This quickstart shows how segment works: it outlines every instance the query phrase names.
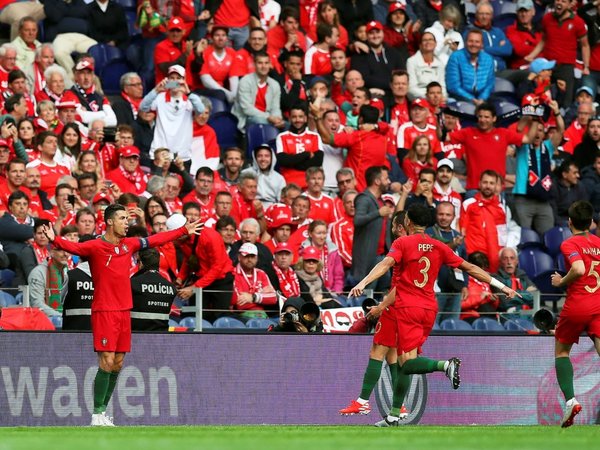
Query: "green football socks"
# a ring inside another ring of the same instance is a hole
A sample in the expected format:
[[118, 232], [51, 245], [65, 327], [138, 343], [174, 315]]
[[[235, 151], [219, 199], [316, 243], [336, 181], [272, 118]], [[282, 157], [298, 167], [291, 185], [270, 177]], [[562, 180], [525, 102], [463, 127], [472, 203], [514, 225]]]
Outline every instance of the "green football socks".
[[446, 361], [436, 361], [428, 358], [418, 357], [419, 358], [412, 359], [405, 362], [402, 368], [403, 372], [407, 374], [422, 374], [431, 373], [437, 371], [444, 371], [444, 365]]
[[[399, 416], [399, 411], [404, 401], [404, 399], [410, 387], [411, 380], [410, 375], [404, 372], [402, 367], [398, 361], [396, 372], [396, 381], [393, 388], [392, 408], [390, 412], [390, 415], [397, 417]], [[396, 414], [392, 413], [396, 411]]]
[[362, 389], [360, 394], [360, 398], [364, 400], [368, 400], [374, 388], [380, 377], [383, 362], [370, 358], [363, 378], [363, 382]]
[[573, 372], [573, 367], [569, 357], [559, 357], [555, 359], [555, 367], [557, 379], [561, 390], [564, 395], [566, 402], [574, 397]]
[[94, 396], [94, 414], [101, 413], [105, 411], [106, 407], [104, 402], [106, 397], [109, 386], [111, 373], [99, 368], [98, 369], [94, 382], [93, 390]]
[[119, 374], [119, 372], [110, 372], [110, 376], [108, 384], [107, 390], [104, 401], [104, 408], [106, 411], [106, 407], [107, 407], [113, 392], [116, 385]]

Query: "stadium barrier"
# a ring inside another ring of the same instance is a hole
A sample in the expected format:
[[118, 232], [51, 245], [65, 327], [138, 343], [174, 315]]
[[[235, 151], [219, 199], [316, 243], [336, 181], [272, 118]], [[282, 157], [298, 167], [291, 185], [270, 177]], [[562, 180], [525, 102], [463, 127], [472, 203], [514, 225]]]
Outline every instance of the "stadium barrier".
[[[193, 333], [171, 335], [138, 333], [133, 335], [133, 353], [127, 356], [108, 412], [118, 425], [259, 424], [372, 424], [390, 408], [391, 386], [387, 367], [371, 398], [374, 411], [368, 416], [341, 417], [337, 411], [359, 394], [372, 337], [363, 335], [264, 335]], [[550, 336], [444, 336], [430, 336], [423, 354], [436, 360], [458, 355], [462, 360], [460, 390], [453, 391], [443, 373], [414, 377], [406, 403], [410, 413], [407, 423], [434, 424], [530, 425], [559, 423], [564, 402], [555, 379], [553, 351], [554, 339]], [[0, 338], [0, 426], [37, 426], [88, 425], [92, 408], [92, 385], [97, 367], [91, 336], [85, 333], [3, 332]], [[600, 381], [597, 375], [597, 357], [590, 342], [584, 339], [573, 351], [576, 396], [584, 407], [578, 423], [596, 423], [600, 401]]]

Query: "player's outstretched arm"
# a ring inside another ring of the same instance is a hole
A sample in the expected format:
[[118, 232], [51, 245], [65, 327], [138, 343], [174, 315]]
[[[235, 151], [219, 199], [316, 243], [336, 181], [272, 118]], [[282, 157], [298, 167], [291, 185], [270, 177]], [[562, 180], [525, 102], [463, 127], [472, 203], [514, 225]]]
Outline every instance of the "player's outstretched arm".
[[43, 233], [45, 234], [49, 241], [55, 245], [59, 248], [73, 254], [80, 256], [88, 256], [88, 252], [91, 252], [87, 245], [69, 241], [66, 239], [59, 237], [57, 237], [52, 227], [45, 225], [42, 228]]
[[383, 260], [378, 263], [363, 280], [356, 285], [350, 292], [350, 296], [359, 297], [363, 292], [367, 285], [374, 281], [378, 279], [386, 273], [392, 268], [395, 263], [394, 259], [392, 257], [386, 256]]
[[190, 235], [192, 234], [199, 235], [202, 231], [204, 227], [204, 222], [202, 222], [202, 219], [196, 219], [198, 220], [192, 222], [188, 222], [184, 225]]
[[52, 227], [48, 225], [43, 225], [42, 228], [42, 230], [45, 236], [48, 238], [49, 242], [53, 242], [56, 236], [54, 231]]
[[569, 271], [564, 277], [556, 272], [551, 275], [551, 282], [554, 287], [565, 287], [572, 283], [585, 274], [585, 265], [582, 260], [578, 260], [573, 262]]
[[376, 305], [370, 308], [367, 314], [367, 318], [368, 317], [378, 318], [382, 313], [386, 309], [390, 306], [395, 302], [396, 294], [396, 287], [393, 287], [384, 297], [383, 301]]
[[482, 282], [490, 284], [493, 287], [499, 289], [503, 293], [509, 298], [517, 297], [522, 298], [522, 296], [518, 293], [491, 276], [490, 274], [479, 267], [473, 264], [464, 261], [459, 267], [459, 269], [466, 271], [469, 275]]

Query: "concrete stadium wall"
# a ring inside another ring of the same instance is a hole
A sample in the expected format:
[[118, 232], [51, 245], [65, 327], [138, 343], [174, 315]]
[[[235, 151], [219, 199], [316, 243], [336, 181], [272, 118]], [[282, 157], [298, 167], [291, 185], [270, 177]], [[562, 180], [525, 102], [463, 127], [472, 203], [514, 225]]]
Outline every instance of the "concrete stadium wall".
[[[326, 335], [322, 336], [237, 334], [135, 334], [133, 341], [133, 353], [128, 356], [108, 411], [119, 425], [250, 424], [373, 424], [390, 407], [391, 387], [387, 368], [371, 399], [373, 411], [369, 416], [340, 417], [337, 412], [359, 394], [372, 337], [361, 335]], [[557, 424], [562, 416], [562, 398], [554, 377], [553, 338], [548, 336], [432, 336], [424, 348], [426, 356], [439, 359], [457, 355], [463, 360], [461, 389], [453, 391], [443, 373], [414, 377], [406, 405], [411, 412], [407, 423], [442, 424]], [[92, 407], [92, 385], [96, 370], [96, 358], [92, 348], [91, 335], [83, 333], [49, 333], [1, 332], [0, 340], [0, 426], [37, 426], [88, 425]], [[589, 340], [584, 338], [574, 353], [576, 395], [583, 406], [580, 423], [596, 423], [600, 394], [600, 375], [597, 371], [598, 359]]]

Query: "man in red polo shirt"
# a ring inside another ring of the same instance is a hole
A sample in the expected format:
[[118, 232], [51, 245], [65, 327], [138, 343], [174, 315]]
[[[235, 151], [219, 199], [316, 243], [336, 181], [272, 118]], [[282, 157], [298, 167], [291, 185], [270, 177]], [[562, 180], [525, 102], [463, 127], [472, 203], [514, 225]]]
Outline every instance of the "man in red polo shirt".
[[449, 133], [447, 140], [463, 145], [466, 158], [467, 174], [466, 190], [473, 190], [478, 189], [480, 176], [486, 170], [496, 170], [503, 178], [506, 173], [506, 151], [508, 145], [516, 145], [529, 144], [532, 140], [529, 136], [521, 133], [504, 128], [495, 128], [495, 123], [497, 118], [495, 106], [487, 103], [483, 103], [476, 107], [477, 126], [465, 128]]
[[573, 91], [575, 79], [574, 72], [578, 49], [580, 46], [583, 63], [583, 75], [589, 75], [590, 48], [587, 36], [587, 27], [583, 19], [575, 14], [571, 9], [571, 0], [554, 0], [554, 11], [546, 14], [542, 20], [543, 37], [534, 51], [526, 59], [532, 62], [543, 50], [543, 56], [550, 61], [554, 60], [557, 64], [553, 72], [553, 78], [565, 80], [567, 87], [562, 106], [570, 106], [573, 100]]
[[[317, 128], [323, 140], [329, 143], [333, 146], [348, 148], [348, 154], [344, 165], [353, 169], [357, 182], [357, 191], [363, 191], [366, 187], [365, 173], [368, 167], [377, 166], [384, 166], [389, 167], [389, 163], [386, 156], [388, 144], [387, 134], [377, 129], [369, 131], [363, 130], [355, 131], [351, 133], [343, 132], [332, 134], [322, 120], [323, 113], [317, 113], [315, 108], [317, 120]], [[369, 105], [364, 105], [360, 107], [359, 118], [359, 125], [372, 125], [378, 129], [379, 109]]]
[[407, 150], [411, 148], [414, 141], [419, 136], [423, 135], [428, 136], [430, 143], [433, 154], [441, 151], [440, 143], [437, 134], [436, 126], [429, 123], [429, 119], [430, 113], [428, 108], [429, 106], [427, 100], [418, 98], [412, 102], [410, 111], [411, 121], [405, 123], [399, 127], [397, 135], [397, 143], [396, 147]]
[[394, 131], [396, 134], [399, 127], [410, 120], [409, 109], [410, 104], [408, 98], [409, 76], [407, 72], [403, 70], [395, 70], [392, 74], [390, 86], [393, 99], [392, 103], [388, 105], [388, 120]]
[[145, 192], [148, 179], [146, 174], [141, 170], [139, 162], [140, 158], [140, 152], [138, 148], [134, 146], [124, 146], [119, 149], [120, 153], [120, 166], [107, 174], [106, 178], [117, 184], [123, 193], [132, 193], [139, 196]]
[[154, 54], [155, 74], [155, 83], [157, 84], [167, 76], [168, 68], [174, 65], [179, 65], [186, 68], [186, 63], [193, 47], [193, 41], [184, 41], [184, 21], [179, 17], [173, 17], [168, 21], [167, 32], [167, 38], [157, 44]]
[[199, 17], [200, 20], [207, 20], [212, 17], [214, 21], [215, 26], [227, 28], [230, 41], [236, 51], [243, 47], [248, 38], [249, 28], [254, 27], [260, 27], [260, 12], [257, 0], [219, 0], [214, 1], [205, 2], [207, 8]]

